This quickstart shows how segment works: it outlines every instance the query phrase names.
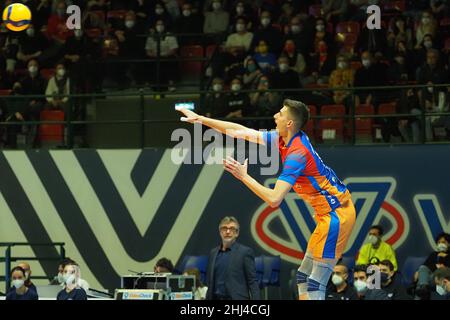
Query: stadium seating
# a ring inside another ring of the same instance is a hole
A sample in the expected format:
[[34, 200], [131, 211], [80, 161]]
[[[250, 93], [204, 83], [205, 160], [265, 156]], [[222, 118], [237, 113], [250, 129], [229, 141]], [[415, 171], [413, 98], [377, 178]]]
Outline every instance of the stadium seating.
[[[48, 144], [61, 143], [64, 141], [64, 124], [39, 124], [39, 138], [40, 142], [44, 145]], [[44, 110], [40, 112], [40, 121], [64, 121], [64, 112], [61, 110]]]
[[401, 269], [402, 279], [403, 285], [407, 286], [411, 285], [413, 278], [414, 274], [418, 269], [425, 261], [427, 257], [425, 256], [410, 256], [408, 257], [407, 257]]
[[204, 50], [202, 46], [198, 45], [191, 45], [187, 46], [181, 47], [180, 52], [180, 59], [197, 59], [200, 61], [183, 61], [181, 64], [181, 70], [185, 76], [186, 75], [197, 76], [201, 75], [203, 62], [199, 60], [204, 58]]
[[206, 283], [206, 275], [208, 263], [208, 256], [204, 255], [198, 256], [193, 256], [188, 255], [184, 256], [178, 268], [177, 268], [179, 272], [182, 272], [187, 269], [196, 268], [200, 271], [201, 279], [202, 283]]

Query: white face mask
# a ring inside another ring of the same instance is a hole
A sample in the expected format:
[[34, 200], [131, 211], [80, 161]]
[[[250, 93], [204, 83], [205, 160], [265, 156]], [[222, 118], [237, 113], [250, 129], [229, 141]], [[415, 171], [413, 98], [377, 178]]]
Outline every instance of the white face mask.
[[362, 61], [362, 65], [367, 68], [371, 65], [371, 61], [368, 59], [363, 59]]
[[156, 26], [156, 30], [158, 33], [162, 33], [164, 30], [164, 26], [162, 25], [158, 25]]
[[17, 289], [21, 288], [24, 284], [24, 280], [20, 279], [16, 279], [12, 281], [12, 285]]
[[334, 285], [337, 286], [341, 285], [344, 281], [344, 279], [340, 276], [336, 274], [334, 274], [331, 279]]
[[338, 62], [338, 68], [341, 69], [346, 69], [347, 67], [347, 63], [342, 61]]
[[400, 29], [400, 28], [403, 24], [403, 22], [399, 21], [398, 20], [395, 24], [398, 29]]
[[[437, 251], [440, 252], [446, 252], [448, 249], [448, 245], [446, 243], [440, 242], [442, 243], [438, 243], [437, 246]], [[431, 89], [433, 89], [432, 87]]]
[[236, 7], [236, 12], [238, 15], [242, 15], [244, 12], [244, 7], [240, 6]]
[[446, 289], [445, 287], [440, 285], [436, 285], [436, 291], [439, 295], [443, 296], [446, 295], [447, 291], [446, 293]]
[[135, 23], [135, 21], [133, 20], [126, 20], [125, 22], [125, 26], [130, 29], [133, 27], [134, 27]]
[[356, 290], [358, 293], [362, 293], [366, 291], [367, 289], [367, 283], [364, 281], [360, 280], [356, 280], [354, 283], [354, 286]]
[[245, 25], [240, 23], [241, 24], [236, 24], [236, 30], [237, 32], [241, 32], [244, 31], [245, 27]]
[[155, 11], [156, 14], [158, 15], [162, 15], [164, 13], [164, 9], [160, 8], [156, 8]]
[[378, 239], [379, 238], [374, 235], [369, 235], [368, 238], [368, 242], [372, 244], [373, 245], [377, 244], [378, 240]]
[[320, 32], [323, 32], [325, 30], [325, 26], [323, 25], [316, 25], [316, 30]]
[[289, 65], [285, 63], [281, 63], [280, 65], [279, 63], [279, 68], [280, 72], [287, 72], [289, 69]]
[[81, 29], [76, 29], [74, 32], [75, 37], [80, 38], [82, 35], [83, 34]]
[[266, 27], [270, 24], [271, 20], [270, 18], [262, 18], [261, 21], [261, 25], [265, 27]]
[[65, 74], [65, 69], [58, 69], [57, 71], [57, 75], [61, 77], [63, 77]]
[[292, 25], [291, 28], [292, 33], [295, 34], [299, 33], [301, 31], [301, 27], [298, 25]]
[[395, 60], [398, 64], [404, 64], [404, 58], [402, 57], [396, 57]]
[[427, 89], [429, 93], [433, 93], [434, 89], [433, 87], [428, 87]]
[[432, 46], [432, 41], [424, 41], [424, 47], [428, 49], [430, 49]]
[[241, 89], [241, 85], [239, 84], [232, 84], [231, 89], [233, 91], [239, 91]]
[[215, 10], [219, 10], [221, 7], [221, 3], [219, 2], [213, 2], [212, 4], [212, 8]]
[[33, 65], [34, 66], [30, 66], [28, 69], [28, 71], [32, 74], [36, 74], [38, 70], [38, 67]]
[[213, 91], [219, 92], [217, 91], [222, 91], [223, 87], [221, 84], [214, 84], [213, 87]]
[[75, 279], [75, 275], [73, 274], [65, 274], [64, 277], [64, 281], [66, 285], [70, 285], [74, 284]]
[[191, 15], [191, 10], [183, 10], [183, 16], [188, 17]]
[[65, 282], [64, 275], [62, 273], [58, 273], [57, 279], [59, 281], [57, 282], [61, 284]]
[[430, 23], [431, 19], [429, 18], [422, 18], [422, 24], [426, 24]]

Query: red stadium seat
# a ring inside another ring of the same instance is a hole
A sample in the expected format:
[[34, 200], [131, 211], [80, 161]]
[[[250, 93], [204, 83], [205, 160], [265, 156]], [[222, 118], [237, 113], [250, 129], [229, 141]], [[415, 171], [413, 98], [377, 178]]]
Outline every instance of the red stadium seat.
[[355, 115], [371, 115], [375, 114], [373, 105], [367, 105], [364, 104], [357, 106], [355, 110]]
[[[187, 46], [181, 47], [180, 52], [180, 59], [200, 59], [204, 58], [204, 51], [202, 46], [198, 45], [193, 45], [191, 46]], [[202, 67], [203, 63], [202, 61], [181, 61], [181, 70], [183, 74], [194, 75], [200, 75], [202, 71]]]
[[11, 94], [12, 90], [10, 89], [0, 89], [0, 96], [7, 96]]
[[[313, 139], [315, 136], [314, 131], [315, 125], [315, 121], [314, 119], [310, 119], [306, 124], [304, 130], [310, 138], [311, 139]], [[308, 107], [310, 112], [310, 116], [311, 118], [317, 115], [317, 109], [315, 105], [308, 105]]]
[[384, 104], [380, 104], [378, 108], [378, 114], [395, 114], [396, 112], [396, 103], [382, 103]]
[[[211, 58], [215, 51], [218, 46], [214, 44], [210, 44], [212, 45], [208, 45], [206, 49], [206, 57]], [[221, 48], [217, 49], [217, 50], [221, 50], [219, 49]]]
[[[40, 124], [39, 127], [39, 136], [40, 142], [63, 142], [64, 138], [64, 124]], [[43, 110], [40, 114], [40, 121], [64, 121], [64, 112], [60, 110]]]
[[359, 142], [371, 142], [373, 141], [372, 134], [372, 126], [373, 120], [369, 118], [356, 118], [355, 121], [355, 125], [356, 129], [355, 134], [356, 132], [356, 141]]
[[112, 10], [107, 12], [107, 19], [118, 19], [123, 20], [125, 17], [127, 13], [127, 11], [125, 10]]
[[40, 74], [41, 72], [42, 77], [48, 81], [50, 78], [54, 76], [56, 72], [55, 73], [55, 69], [47, 69], [43, 68], [45, 69], [41, 69]]
[[319, 121], [319, 136], [321, 140], [325, 143], [330, 142], [343, 142], [344, 121], [340, 119], [323, 119]]
[[324, 105], [321, 107], [320, 114], [323, 116], [329, 115], [330, 116], [344, 116], [345, 114], [345, 106], [343, 105]]
[[395, 1], [385, 1], [384, 6], [383, 8], [384, 12], [404, 12], [405, 10], [406, 5], [405, 4], [405, 0], [399, 0]]
[[360, 30], [360, 26], [358, 22], [352, 21], [347, 21], [343, 22], [339, 22], [336, 26], [336, 33], [348, 33], [359, 34]]
[[357, 70], [362, 67], [362, 63], [359, 61], [351, 61], [350, 64], [351, 68], [356, 71]]

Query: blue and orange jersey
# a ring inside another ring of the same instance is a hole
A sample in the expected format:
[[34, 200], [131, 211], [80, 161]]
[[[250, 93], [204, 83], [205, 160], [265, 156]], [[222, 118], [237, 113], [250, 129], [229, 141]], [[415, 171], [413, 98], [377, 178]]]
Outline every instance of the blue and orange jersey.
[[351, 195], [348, 189], [339, 179], [332, 169], [326, 166], [311, 144], [307, 135], [302, 130], [293, 136], [287, 145], [275, 130], [274, 131], [264, 132], [263, 137], [266, 145], [277, 143], [283, 164], [283, 169], [278, 179], [285, 181], [292, 185], [296, 193], [313, 207], [317, 215], [321, 215], [330, 213], [350, 199]]

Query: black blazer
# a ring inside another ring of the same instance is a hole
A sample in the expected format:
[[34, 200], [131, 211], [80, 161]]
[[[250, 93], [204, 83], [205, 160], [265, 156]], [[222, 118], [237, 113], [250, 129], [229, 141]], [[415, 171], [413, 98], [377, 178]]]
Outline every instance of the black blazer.
[[[225, 287], [228, 294], [233, 300], [246, 300], [250, 299], [255, 300], [260, 300], [260, 292], [256, 276], [255, 262], [253, 250], [245, 246], [235, 242], [231, 250], [231, 254], [225, 277]], [[214, 290], [214, 270], [216, 258], [220, 248], [219, 246], [210, 251], [207, 272], [207, 281], [208, 289], [206, 299], [210, 300], [213, 298]]]

